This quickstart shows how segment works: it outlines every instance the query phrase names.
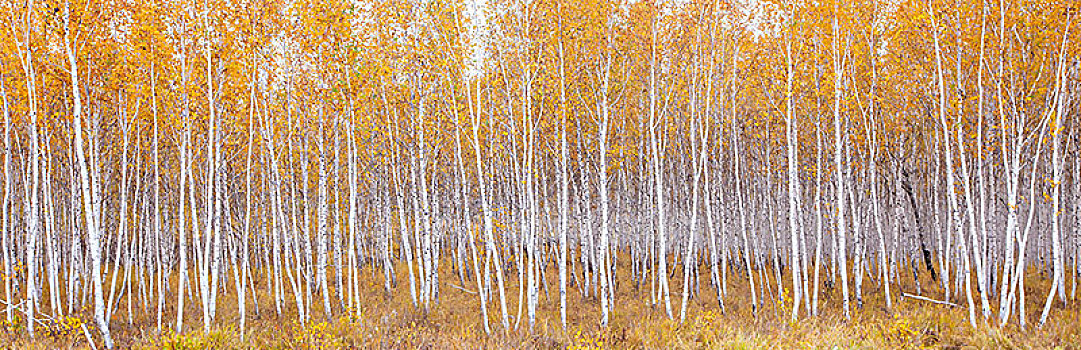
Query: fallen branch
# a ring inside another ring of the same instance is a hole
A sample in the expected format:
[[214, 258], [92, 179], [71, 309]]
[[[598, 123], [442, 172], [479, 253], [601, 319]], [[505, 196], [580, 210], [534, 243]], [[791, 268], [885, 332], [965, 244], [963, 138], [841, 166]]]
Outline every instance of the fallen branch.
[[455, 288], [467, 293], [472, 294], [477, 294], [477, 292], [466, 289], [463, 287], [456, 285], [452, 283], [448, 283], [451, 287]]
[[25, 302], [27, 300], [24, 300], [16, 304], [13, 304], [7, 301], [0, 299], [0, 303], [7, 305], [7, 308], [1, 312], [6, 312], [10, 310], [15, 310], [22, 306]]
[[929, 298], [917, 295], [914, 295], [905, 293], [901, 293], [902, 298], [910, 298], [929, 302], [937, 304], [947, 305], [953, 307], [960, 307], [960, 305], [953, 303]]
[[96, 345], [93, 340], [85, 324], [80, 325], [84, 335], [86, 338], [92, 350], [97, 350]]

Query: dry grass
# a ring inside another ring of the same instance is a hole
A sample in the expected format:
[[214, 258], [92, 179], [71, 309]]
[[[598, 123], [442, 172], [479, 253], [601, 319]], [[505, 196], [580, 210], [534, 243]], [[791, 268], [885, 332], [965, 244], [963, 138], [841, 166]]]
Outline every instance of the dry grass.
[[[119, 348], [148, 349], [475, 349], [479, 348], [516, 349], [691, 349], [706, 348], [739, 349], [779, 348], [902, 349], [931, 348], [968, 349], [1077, 349], [1081, 347], [1081, 317], [1075, 304], [1055, 307], [1047, 326], [1037, 330], [1033, 326], [1050, 282], [1033, 272], [1027, 282], [1029, 329], [1021, 331], [1015, 322], [1006, 327], [969, 327], [966, 308], [953, 308], [912, 299], [894, 300], [894, 310], [885, 310], [884, 294], [876, 283], [865, 279], [864, 307], [856, 309], [853, 302], [853, 318], [847, 322], [842, 318], [838, 290], [823, 290], [820, 299], [823, 315], [790, 322], [789, 303], [767, 298], [755, 317], [750, 307], [749, 289], [744, 277], [730, 271], [725, 313], [717, 307], [714, 290], [708, 286], [708, 275], [701, 276], [702, 290], [689, 304], [686, 322], [677, 322], [681, 292], [671, 294], [675, 321], [667, 319], [663, 304], [651, 305], [648, 283], [637, 289], [623, 268], [620, 272], [620, 284], [609, 328], [599, 327], [600, 307], [595, 298], [582, 298], [576, 287], [568, 291], [568, 330], [560, 329], [556, 270], [548, 272], [548, 291], [541, 290], [536, 326], [531, 332], [525, 321], [511, 321], [513, 330], [500, 331], [498, 302], [490, 302], [489, 311], [493, 333], [486, 335], [481, 324], [477, 296], [446, 285], [459, 283], [455, 272], [443, 270], [440, 302], [425, 312], [413, 308], [403, 274], [395, 293], [389, 296], [383, 292], [381, 273], [365, 269], [362, 274], [359, 316], [353, 317], [345, 310], [334, 310], [334, 319], [325, 318], [318, 295], [313, 303], [314, 321], [302, 324], [297, 321], [292, 296], [286, 296], [282, 316], [275, 315], [272, 299], [260, 290], [258, 317], [249, 305], [249, 322], [242, 338], [237, 326], [236, 295], [220, 296], [216, 326], [208, 335], [201, 332], [202, 322], [198, 300], [187, 302], [184, 334], [157, 333], [156, 312], [142, 312], [137, 302], [131, 325], [127, 321], [125, 300], [111, 322]], [[33, 349], [84, 349], [90, 347], [75, 318], [53, 324], [50, 334], [29, 341], [19, 329], [9, 328], [0, 339], [4, 348]], [[513, 317], [517, 311], [517, 274], [508, 275], [508, 311]], [[673, 291], [683, 290], [678, 273], [670, 284]], [[934, 298], [942, 297], [937, 286], [923, 292]], [[166, 311], [166, 329], [172, 325], [174, 310]], [[906, 291], [915, 290], [909, 285], [894, 286]], [[87, 321], [89, 313], [84, 309], [79, 316]], [[466, 288], [476, 290], [469, 281]]]

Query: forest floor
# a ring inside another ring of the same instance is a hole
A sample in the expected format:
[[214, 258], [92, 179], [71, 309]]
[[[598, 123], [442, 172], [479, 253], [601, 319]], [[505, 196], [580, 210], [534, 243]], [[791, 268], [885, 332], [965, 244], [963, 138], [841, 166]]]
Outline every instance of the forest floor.
[[[699, 294], [689, 301], [686, 321], [679, 323], [682, 265], [671, 280], [673, 321], [667, 318], [663, 302], [652, 307], [648, 282], [637, 289], [623, 268], [609, 328], [600, 327], [601, 311], [597, 298], [583, 298], [576, 286], [568, 289], [568, 330], [560, 328], [557, 271], [553, 268], [547, 275], [548, 290], [540, 290], [535, 329], [530, 331], [523, 307], [521, 323], [514, 318], [518, 313], [517, 273], [507, 274], [507, 304], [513, 330], [501, 331], [498, 295], [492, 295], [488, 309], [493, 334], [484, 334], [475, 283], [468, 281], [463, 287], [454, 271], [441, 271], [440, 300], [426, 312], [413, 308], [404, 269], [398, 269], [398, 285], [390, 297], [384, 291], [381, 271], [362, 270], [360, 317], [350, 317], [335, 304], [335, 316], [328, 318], [321, 312], [321, 296], [314, 296], [312, 321], [301, 324], [297, 320], [293, 296], [286, 295], [282, 316], [275, 315], [273, 300], [260, 289], [258, 315], [249, 301], [247, 331], [239, 333], [235, 290], [219, 298], [218, 315], [211, 333], [202, 333], [202, 315], [197, 298], [187, 303], [184, 335], [157, 331], [157, 313], [151, 308], [143, 312], [140, 301], [135, 301], [130, 324], [125, 298], [110, 322], [118, 348], [147, 349], [492, 349], [686, 349], [709, 348], [738, 349], [782, 348], [859, 349], [947, 348], [952, 349], [1081, 349], [1081, 313], [1076, 305], [1056, 305], [1042, 330], [1035, 327], [1050, 282], [1033, 271], [1026, 281], [1028, 328], [1021, 331], [1015, 316], [1008, 327], [980, 326], [975, 329], [969, 326], [965, 299], [956, 295], [951, 299], [958, 307], [899, 297], [898, 288], [907, 293], [916, 291], [911, 279], [893, 287], [893, 309], [886, 311], [882, 285], [868, 277], [864, 279], [863, 306], [858, 308], [853, 298], [851, 320], [844, 321], [838, 289], [820, 291], [821, 316], [809, 317], [802, 313], [799, 321], [791, 322], [790, 299], [778, 304], [772, 270], [765, 274], [771, 281], [763, 307], [753, 314], [746, 276], [730, 270], [724, 313], [719, 309], [714, 288], [709, 287], [709, 266], [703, 266]], [[80, 317], [54, 323], [34, 341], [25, 339], [25, 333], [10, 327], [0, 337], [0, 347], [20, 349], [91, 349], [79, 324], [90, 317], [85, 309]], [[924, 295], [941, 300], [942, 288], [929, 280], [922, 282]], [[164, 317], [166, 329], [175, 323], [172, 297]], [[265, 287], [265, 275], [257, 274], [256, 285]], [[99, 338], [90, 321], [85, 323], [95, 340]], [[755, 273], [756, 287], [761, 288], [762, 274]]]

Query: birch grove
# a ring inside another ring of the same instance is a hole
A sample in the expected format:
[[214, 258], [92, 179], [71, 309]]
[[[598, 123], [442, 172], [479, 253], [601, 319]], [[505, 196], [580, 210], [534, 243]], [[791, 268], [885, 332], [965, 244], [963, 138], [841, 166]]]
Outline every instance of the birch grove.
[[[1081, 138], [1078, 121], [1081, 62], [1077, 8], [1065, 1], [736, 1], [490, 0], [486, 1], [334, 0], [234, 2], [59, 0], [0, 2], [0, 93], [4, 144], [0, 212], [3, 326], [21, 337], [39, 338], [65, 319], [86, 320], [86, 338], [107, 348], [125, 347], [118, 334], [203, 332], [235, 326], [243, 337], [254, 320], [331, 321], [343, 316], [365, 320], [372, 300], [402, 298], [419, 315], [437, 313], [462, 294], [479, 316], [464, 318], [486, 334], [614, 324], [628, 300], [640, 302], [661, 317], [680, 324], [696, 313], [779, 315], [792, 322], [827, 316], [859, 321], [861, 313], [890, 313], [906, 303], [964, 308], [968, 327], [1041, 327], [1056, 317], [1077, 316], [1077, 277], [1081, 271]], [[579, 298], [598, 311], [596, 320], [575, 317]]]

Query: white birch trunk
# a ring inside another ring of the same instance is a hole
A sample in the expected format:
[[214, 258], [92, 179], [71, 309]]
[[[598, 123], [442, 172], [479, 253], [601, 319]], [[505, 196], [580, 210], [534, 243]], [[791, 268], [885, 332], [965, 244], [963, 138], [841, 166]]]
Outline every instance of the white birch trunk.
[[[487, 175], [484, 171], [484, 163], [480, 147], [481, 141], [479, 137], [480, 120], [480, 113], [476, 113], [472, 119], [473, 144], [475, 157], [475, 162], [479, 186], [480, 198], [484, 219], [485, 240], [488, 258], [492, 260], [495, 267], [495, 272], [500, 299], [500, 303], [503, 329], [507, 331], [510, 327], [506, 304], [506, 300], [502, 267], [502, 261], [500, 258], [499, 251], [495, 244], [493, 214], [487, 193], [488, 187]], [[482, 108], [481, 99], [480, 86], [478, 81], [477, 90], [477, 105], [478, 111]], [[491, 123], [491, 114], [489, 114], [489, 125], [495, 125]], [[487, 270], [487, 263], [486, 268], [485, 275], [489, 274]]]
[[[0, 235], [3, 263], [3, 270], [4, 276], [12, 276], [14, 266], [12, 253], [13, 239], [10, 228], [13, 224], [12, 215], [13, 200], [12, 196], [13, 186], [11, 164], [11, 159], [14, 152], [11, 141], [12, 125], [7, 93], [4, 79], [0, 79], [0, 95], [2, 99], [4, 122], [4, 143], [5, 147], [4, 158], [4, 196], [0, 211], [0, 230], [4, 234]], [[5, 301], [9, 302], [13, 301], [13, 278], [4, 277], [5, 291]], [[14, 317], [14, 308], [6, 307], [4, 312], [6, 323], [12, 324]], [[69, 282], [73, 280], [69, 274]]]
[[[607, 280], [610, 269], [608, 254], [609, 249], [610, 231], [609, 199], [607, 165], [609, 122], [609, 103], [608, 99], [611, 62], [611, 47], [609, 47], [603, 69], [603, 79], [601, 95], [601, 117], [598, 127], [598, 189], [600, 200], [600, 213], [601, 227], [598, 259], [601, 266], [598, 270], [603, 281]], [[601, 323], [602, 327], [607, 327], [609, 323], [612, 293], [610, 285], [603, 285], [601, 291], [602, 318]], [[662, 272], [665, 265], [662, 254]], [[664, 249], [663, 234], [662, 236], [662, 253]], [[666, 273], [661, 280], [667, 281]], [[663, 287], [668, 283], [662, 283]], [[665, 296], [667, 302], [667, 292]]]
[[798, 160], [797, 127], [793, 112], [793, 103], [794, 96], [792, 90], [794, 75], [792, 63], [791, 36], [786, 32], [785, 42], [787, 75], [786, 84], [786, 107], [785, 116], [786, 128], [788, 187], [788, 213], [789, 231], [791, 240], [790, 251], [790, 262], [792, 278], [793, 298], [793, 303], [791, 319], [794, 321], [798, 319], [799, 313], [799, 305], [802, 299], [802, 269], [800, 252], [799, 235], [802, 229], [800, 220], [801, 214], [799, 199], [801, 193], [798, 172]]
[[673, 315], [668, 291], [667, 256], [667, 244], [664, 201], [664, 193], [663, 171], [664, 167], [660, 154], [663, 150], [656, 135], [658, 128], [664, 129], [665, 125], [663, 113], [660, 119], [657, 118], [656, 88], [657, 30], [656, 18], [651, 23], [650, 87], [650, 113], [649, 130], [653, 169], [652, 169], [654, 189], [654, 214], [655, 219], [654, 226], [658, 240], [657, 247], [658, 251], [656, 255], [658, 267], [654, 274], [659, 277], [659, 292], [665, 304], [666, 315], [671, 319]]
[[[560, 317], [562, 329], [567, 330], [567, 304], [566, 300], [567, 288], [567, 264], [568, 244], [567, 237], [569, 214], [569, 183], [568, 178], [569, 164], [569, 149], [567, 139], [567, 130], [570, 126], [567, 118], [566, 77], [564, 63], [564, 54], [563, 37], [561, 36], [558, 44], [559, 56], [560, 102], [560, 115], [561, 119], [559, 127], [560, 147], [560, 167], [559, 222], [559, 269]], [[559, 24], [562, 28], [562, 20]]]
[[737, 71], [738, 44], [732, 56], [732, 75], [730, 83], [730, 91], [732, 91], [730, 120], [731, 128], [731, 141], [733, 152], [733, 167], [732, 171], [735, 177], [735, 186], [734, 191], [737, 205], [736, 210], [739, 216], [739, 232], [744, 246], [742, 253], [750, 288], [752, 314], [757, 314], [759, 303], [754, 281], [754, 274], [751, 260], [754, 253], [753, 245], [747, 233], [747, 222], [742, 183], [742, 169], [739, 164], [742, 156], [740, 149], [740, 139], [741, 133], [738, 124], [735, 81], [737, 81]]
[[[936, 76], [938, 88], [938, 112], [944, 138], [946, 178], [946, 190], [948, 202], [951, 212], [950, 220], [952, 221], [953, 231], [960, 236], [963, 232], [963, 225], [955, 189], [955, 181], [950, 136], [950, 128], [946, 120], [946, 100], [945, 83], [943, 78], [942, 59], [937, 22], [935, 18], [936, 14], [933, 9], [929, 7], [928, 11], [932, 21], [933, 39], [935, 54]], [[969, 259], [965, 241], [962, 235], [959, 241], [959, 248], [962, 255], [962, 269], [959, 273], [963, 275], [966, 288], [966, 294], [969, 312], [969, 322], [972, 327], [976, 327], [974, 303], [969, 285]]]
[[844, 70], [842, 68], [843, 64], [840, 51], [839, 38], [841, 32], [837, 17], [840, 15], [835, 4], [832, 26], [833, 36], [832, 42], [833, 60], [833, 68], [835, 79], [833, 91], [834, 103], [833, 109], [834, 121], [834, 171], [836, 180], [835, 187], [837, 205], [836, 234], [837, 243], [834, 249], [837, 253], [834, 257], [835, 261], [841, 265], [838, 269], [840, 273], [842, 289], [842, 306], [845, 319], [850, 319], [849, 294], [847, 268], [847, 249], [846, 245], [847, 225], [845, 219], [845, 191], [847, 187], [845, 175], [845, 167], [842, 156], [845, 151], [843, 132], [843, 123], [841, 115], [841, 89]]
[[1056, 91], [1055, 102], [1052, 106], [1051, 116], [1052, 120], [1052, 144], [1051, 223], [1052, 277], [1052, 284], [1037, 327], [1042, 328], [1046, 321], [1056, 294], [1062, 302], [1066, 302], [1065, 293], [1065, 276], [1063, 247], [1061, 233], [1061, 217], [1062, 212], [1060, 199], [1061, 195], [1063, 164], [1061, 145], [1061, 134], [1066, 131], [1063, 127], [1063, 119], [1067, 118], [1065, 71], [1066, 59], [1066, 47], [1069, 35], [1069, 28], [1072, 11], [1067, 14], [1066, 24], [1060, 49], [1060, 55], [1056, 80]]
[[[75, 144], [77, 160], [80, 170], [85, 219], [85, 223], [88, 233], [88, 242], [91, 259], [91, 282], [93, 286], [94, 302], [94, 314], [95, 322], [101, 333], [105, 347], [109, 349], [113, 348], [113, 342], [105, 315], [105, 308], [102, 284], [101, 263], [101, 233], [98, 227], [97, 215], [101, 213], [99, 196], [91, 194], [97, 185], [91, 182], [87, 157], [83, 148], [83, 127], [82, 104], [79, 89], [79, 77], [77, 61], [73, 46], [79, 38], [65, 38], [65, 49], [70, 67], [71, 84], [74, 104], [73, 111], [73, 119], [75, 126]], [[70, 27], [68, 3], [65, 3], [65, 26]], [[35, 115], [32, 102], [31, 112], [32, 120]], [[27, 266], [34, 266], [31, 259]], [[37, 142], [32, 136], [32, 143]], [[32, 158], [36, 163], [36, 156]]]

